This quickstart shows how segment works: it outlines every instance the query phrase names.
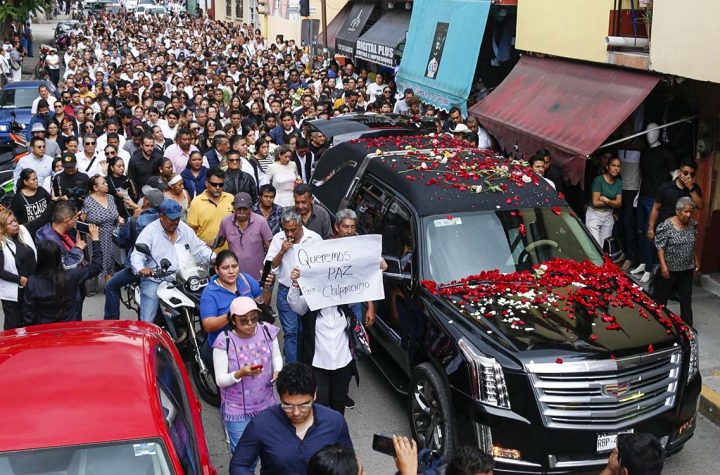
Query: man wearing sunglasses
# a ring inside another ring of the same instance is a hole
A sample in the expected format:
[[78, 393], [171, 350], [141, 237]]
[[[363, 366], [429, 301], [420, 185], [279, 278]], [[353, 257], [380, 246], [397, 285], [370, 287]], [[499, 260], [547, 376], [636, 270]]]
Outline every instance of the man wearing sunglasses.
[[292, 363], [286, 365], [279, 374], [276, 384], [281, 403], [258, 413], [248, 425], [238, 443], [230, 463], [230, 475], [250, 475], [254, 473], [252, 468], [257, 458], [260, 458], [263, 474], [276, 475], [307, 472], [307, 463], [313, 455], [327, 445], [338, 445], [352, 449], [353, 447], [346, 421], [340, 413], [321, 405], [315, 403], [317, 387], [312, 368], [302, 363]]
[[655, 229], [657, 225], [675, 214], [675, 207], [678, 200], [683, 197], [689, 197], [693, 200], [696, 209], [701, 210], [703, 207], [702, 192], [700, 186], [695, 182], [697, 167], [697, 163], [691, 159], [685, 159], [682, 162], [675, 179], [664, 183], [660, 186], [655, 197], [649, 220], [648, 233], [648, 239], [653, 240], [655, 235]]
[[[205, 190], [193, 199], [188, 210], [187, 223], [207, 245], [212, 246], [218, 235], [222, 218], [234, 212], [233, 203], [233, 195], [223, 191], [225, 185], [226, 175], [224, 171], [219, 168], [211, 168], [207, 173]], [[224, 245], [217, 248], [218, 252], [227, 246]]]

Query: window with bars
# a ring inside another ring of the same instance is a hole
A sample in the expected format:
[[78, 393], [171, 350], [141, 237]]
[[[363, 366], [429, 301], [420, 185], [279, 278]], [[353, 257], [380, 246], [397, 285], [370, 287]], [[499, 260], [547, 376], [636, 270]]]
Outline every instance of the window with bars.
[[226, 13], [225, 11], [226, 17], [231, 17], [232, 15], [232, 0], [225, 0], [226, 2]]
[[244, 17], [243, 16], [243, 0], [235, 0], [236, 9], [235, 12], [235, 17], [239, 19]]

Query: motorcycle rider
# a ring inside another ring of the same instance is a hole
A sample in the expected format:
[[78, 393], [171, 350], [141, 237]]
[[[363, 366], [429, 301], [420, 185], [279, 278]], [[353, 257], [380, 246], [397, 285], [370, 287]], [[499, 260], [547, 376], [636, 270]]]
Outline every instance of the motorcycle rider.
[[[212, 250], [203, 241], [199, 239], [190, 227], [180, 220], [182, 213], [182, 208], [177, 202], [171, 199], [165, 199], [159, 207], [159, 219], [149, 224], [139, 235], [136, 241], [136, 247], [130, 257], [133, 272], [142, 276], [140, 287], [141, 291], [140, 314], [141, 320], [152, 323], [159, 307], [159, 298], [157, 291], [162, 280], [153, 276], [153, 269], [159, 266], [162, 259], [167, 259], [171, 264], [168, 271], [174, 271], [178, 269], [179, 253], [188, 252], [202, 263], [209, 264], [215, 256]], [[150, 257], [137, 250], [137, 245], [141, 243], [147, 245], [150, 251]], [[169, 275], [163, 279], [172, 279]]]
[[145, 186], [142, 210], [139, 216], [132, 216], [122, 228], [117, 239], [118, 245], [128, 251], [124, 269], [115, 274], [105, 285], [104, 291], [105, 295], [104, 320], [118, 320], [120, 315], [120, 290], [125, 286], [135, 281], [138, 277], [132, 270], [130, 256], [136, 240], [145, 227], [159, 218], [159, 207], [165, 199], [161, 190]]

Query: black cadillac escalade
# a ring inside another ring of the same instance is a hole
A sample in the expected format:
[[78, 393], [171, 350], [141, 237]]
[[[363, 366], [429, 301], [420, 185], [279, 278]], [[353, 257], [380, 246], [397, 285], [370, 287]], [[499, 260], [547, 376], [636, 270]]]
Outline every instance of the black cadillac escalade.
[[565, 473], [595, 470], [605, 464], [619, 432], [653, 432], [662, 442], [668, 454], [677, 453], [694, 433], [701, 382], [696, 334], [677, 317], [660, 308], [610, 262], [565, 202], [543, 178], [532, 174], [525, 163], [493, 156], [490, 152], [467, 148], [452, 140], [417, 136], [358, 140], [341, 144], [324, 153], [313, 175], [314, 196], [333, 213], [346, 206], [358, 212], [358, 233], [382, 234], [383, 255], [389, 266], [384, 275], [385, 300], [376, 304], [377, 322], [370, 328], [373, 361], [396, 389], [408, 395], [408, 410], [413, 434], [421, 445], [449, 455], [455, 446], [471, 444], [495, 455], [496, 471], [518, 473]]

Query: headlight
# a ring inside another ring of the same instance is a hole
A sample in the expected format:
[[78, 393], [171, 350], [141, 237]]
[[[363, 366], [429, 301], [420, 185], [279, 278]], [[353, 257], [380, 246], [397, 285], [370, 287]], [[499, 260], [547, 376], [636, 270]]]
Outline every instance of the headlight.
[[469, 344], [460, 338], [458, 345], [468, 363], [470, 370], [473, 395], [477, 400], [483, 403], [499, 407], [510, 409], [510, 405], [509, 396], [502, 366], [493, 358], [482, 356]]
[[201, 282], [199, 278], [197, 277], [192, 277], [188, 280], [187, 285], [190, 291], [195, 292], [199, 291], [201, 287]]
[[698, 373], [699, 369], [699, 342], [697, 336], [694, 331], [688, 327], [688, 335], [690, 347], [689, 359], [688, 374], [687, 380], [688, 382]]
[[7, 132], [8, 130], [8, 125], [6, 124], [0, 124], [0, 132]]

